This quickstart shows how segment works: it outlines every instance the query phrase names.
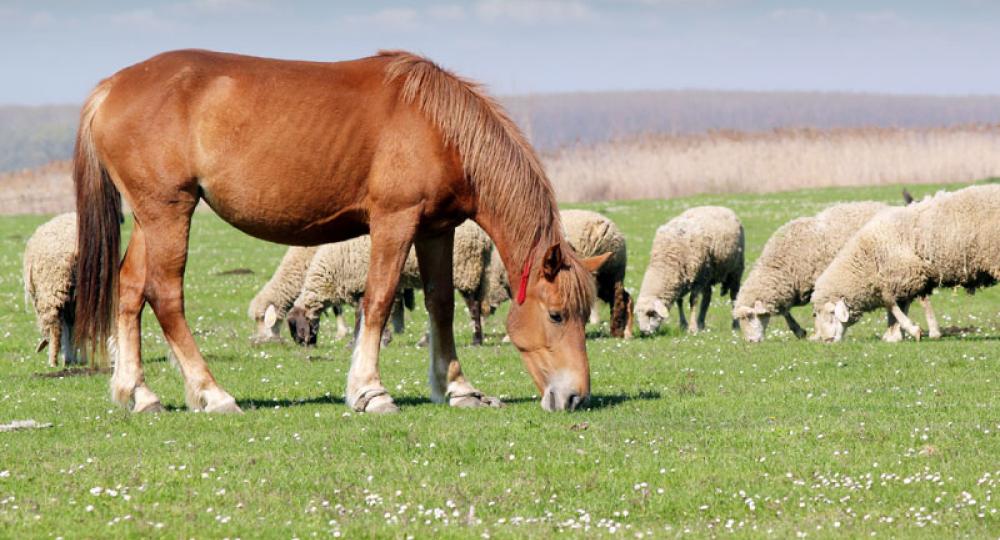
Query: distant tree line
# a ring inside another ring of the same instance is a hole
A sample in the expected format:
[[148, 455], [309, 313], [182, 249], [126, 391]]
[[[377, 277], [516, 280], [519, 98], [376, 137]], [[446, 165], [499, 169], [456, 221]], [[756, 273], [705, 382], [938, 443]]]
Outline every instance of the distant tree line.
[[[807, 92], [756, 92], [682, 90], [551, 94], [511, 96], [502, 99], [512, 115], [542, 152], [562, 148], [608, 141], [648, 134], [684, 135], [723, 130], [754, 132], [783, 128], [930, 128], [963, 125], [1000, 123], [1000, 96], [975, 96], [949, 97]], [[71, 156], [78, 116], [78, 105], [36, 107], [0, 106], [0, 172], [36, 166], [55, 160], [67, 159]]]

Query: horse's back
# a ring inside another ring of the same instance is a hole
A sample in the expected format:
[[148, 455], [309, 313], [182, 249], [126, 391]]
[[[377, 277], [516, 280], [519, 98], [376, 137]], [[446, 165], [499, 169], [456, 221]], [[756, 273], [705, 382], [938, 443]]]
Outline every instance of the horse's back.
[[[98, 142], [103, 156], [112, 160], [127, 193], [149, 192], [135, 184], [153, 182], [200, 195], [224, 220], [255, 236], [282, 242], [308, 244], [340, 240], [365, 233], [374, 194], [404, 199], [408, 190], [372, 180], [374, 176], [406, 173], [396, 155], [419, 157], [427, 177], [452, 176], [453, 163], [439, 164], [443, 142], [417, 109], [400, 104], [398, 83], [385, 81], [386, 58], [374, 57], [331, 63], [278, 60], [196, 50], [167, 52], [120, 71], [110, 79], [111, 89], [98, 118], [104, 131]], [[426, 187], [410, 181], [411, 199], [425, 198]], [[168, 178], [148, 178], [151, 170], [161, 173]]]

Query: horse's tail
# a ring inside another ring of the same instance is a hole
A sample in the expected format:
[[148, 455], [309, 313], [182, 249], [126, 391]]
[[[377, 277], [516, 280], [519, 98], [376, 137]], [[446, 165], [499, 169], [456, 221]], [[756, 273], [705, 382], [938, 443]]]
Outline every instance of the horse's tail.
[[120, 255], [120, 231], [121, 197], [111, 180], [107, 170], [100, 162], [94, 143], [93, 130], [94, 117], [110, 91], [110, 81], [103, 81], [90, 95], [83, 107], [74, 153], [74, 168], [73, 175], [76, 192], [77, 224], [76, 306], [74, 334], [75, 344], [92, 358], [104, 358], [104, 346], [110, 335], [116, 309], [117, 283]]

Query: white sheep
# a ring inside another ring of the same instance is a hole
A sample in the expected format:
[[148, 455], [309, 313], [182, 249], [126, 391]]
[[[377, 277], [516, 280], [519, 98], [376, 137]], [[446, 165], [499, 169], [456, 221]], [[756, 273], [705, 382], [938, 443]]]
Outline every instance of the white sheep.
[[[744, 267], [744, 231], [741, 223], [733, 211], [728, 208], [713, 206], [691, 208], [658, 229], [653, 241], [649, 264], [644, 275], [638, 298], [635, 304], [635, 311], [640, 329], [643, 333], [655, 332], [669, 314], [669, 305], [677, 303], [681, 328], [686, 327], [691, 334], [704, 329], [705, 318], [711, 299], [713, 284], [722, 284], [721, 294], [729, 293], [732, 300], [737, 296]], [[690, 293], [691, 322], [685, 320], [681, 298]], [[693, 316], [694, 304], [700, 294], [701, 300], [698, 317]]]
[[30, 302], [34, 309], [37, 325], [42, 334], [36, 353], [48, 346], [48, 362], [50, 367], [58, 367], [61, 352], [63, 365], [84, 362], [83, 354], [73, 344], [73, 325], [75, 310], [75, 268], [77, 259], [76, 236], [76, 213], [67, 213], [55, 217], [38, 228], [28, 240], [23, 256], [23, 275], [26, 303]]
[[[565, 238], [576, 253], [584, 258], [612, 253], [595, 274], [598, 298], [608, 304], [610, 311], [610, 332], [613, 337], [632, 338], [632, 301], [624, 286], [624, 280], [627, 267], [627, 256], [626, 239], [614, 222], [602, 214], [593, 211], [569, 209], [560, 212], [561, 220]], [[595, 307], [592, 311], [591, 323], [596, 323], [600, 320]]]
[[969, 187], [952, 193], [943, 193], [906, 207], [884, 211], [873, 218], [850, 239], [818, 279], [812, 298], [817, 337], [827, 341], [840, 341], [849, 326], [856, 322], [864, 312], [879, 308], [889, 309], [905, 331], [919, 341], [922, 331], [908, 318], [905, 307], [915, 298], [928, 294], [936, 287], [962, 286], [970, 291], [995, 284], [1000, 277], [1000, 184]]
[[[782, 315], [790, 330], [799, 338], [805, 337], [806, 333], [792, 316], [789, 309], [808, 303], [817, 279], [848, 240], [876, 214], [892, 207], [884, 203], [866, 201], [836, 204], [814, 216], [795, 219], [783, 225], [771, 236], [742, 286], [734, 304], [733, 316], [738, 320], [746, 341], [758, 342], [763, 340], [770, 317], [778, 314]], [[933, 336], [941, 335], [928, 300], [921, 297]], [[890, 325], [883, 338], [887, 341], [902, 339], [898, 325], [890, 313]]]
[[[319, 323], [319, 316], [327, 307], [338, 303], [358, 306], [365, 290], [370, 253], [370, 237], [363, 236], [354, 239], [321, 246], [310, 264], [300, 293], [288, 315], [289, 326], [296, 341], [301, 344], [315, 344]], [[466, 301], [474, 327], [473, 345], [482, 343], [481, 307], [485, 284], [486, 271], [492, 249], [492, 242], [483, 230], [470, 220], [455, 229], [453, 279], [455, 288]], [[399, 284], [400, 289], [422, 288], [415, 252], [411, 249], [403, 268]]]
[[[564, 236], [572, 249], [582, 257], [590, 257], [610, 253], [612, 254], [596, 273], [597, 297], [609, 305], [612, 337], [632, 338], [632, 300], [623, 283], [627, 267], [627, 251], [625, 238], [615, 223], [601, 213], [585, 210], [568, 209], [560, 211]], [[509, 279], [498, 252], [494, 248], [486, 270], [485, 291], [483, 295], [483, 312], [490, 315], [503, 303], [511, 298]], [[591, 312], [590, 322], [595, 325], [601, 321], [595, 305]]]
[[[319, 246], [302, 247], [294, 246], [288, 249], [270, 279], [250, 302], [248, 310], [249, 317], [255, 321], [256, 331], [252, 338], [254, 342], [260, 343], [280, 340], [280, 328], [288, 312], [302, 288], [308, 266]], [[338, 339], [349, 331], [343, 321], [341, 306], [333, 306], [337, 317]]]

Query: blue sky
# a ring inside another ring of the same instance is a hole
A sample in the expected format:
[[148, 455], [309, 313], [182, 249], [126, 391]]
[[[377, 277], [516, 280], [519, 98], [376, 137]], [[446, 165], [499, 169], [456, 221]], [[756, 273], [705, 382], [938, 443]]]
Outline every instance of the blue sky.
[[710, 89], [849, 91], [946, 94], [1000, 94], [1000, 47], [995, 24], [1000, 21], [1000, 0], [907, 1], [677, 0], [531, 0], [301, 2], [268, 0], [80, 1], [59, 2], [0, 0], [0, 104], [77, 103], [94, 83], [118, 69], [167, 49], [197, 47], [268, 56], [321, 60], [337, 60], [369, 55], [381, 48], [403, 48], [426, 54], [445, 66], [485, 83], [497, 94], [563, 91], [699, 88]]

